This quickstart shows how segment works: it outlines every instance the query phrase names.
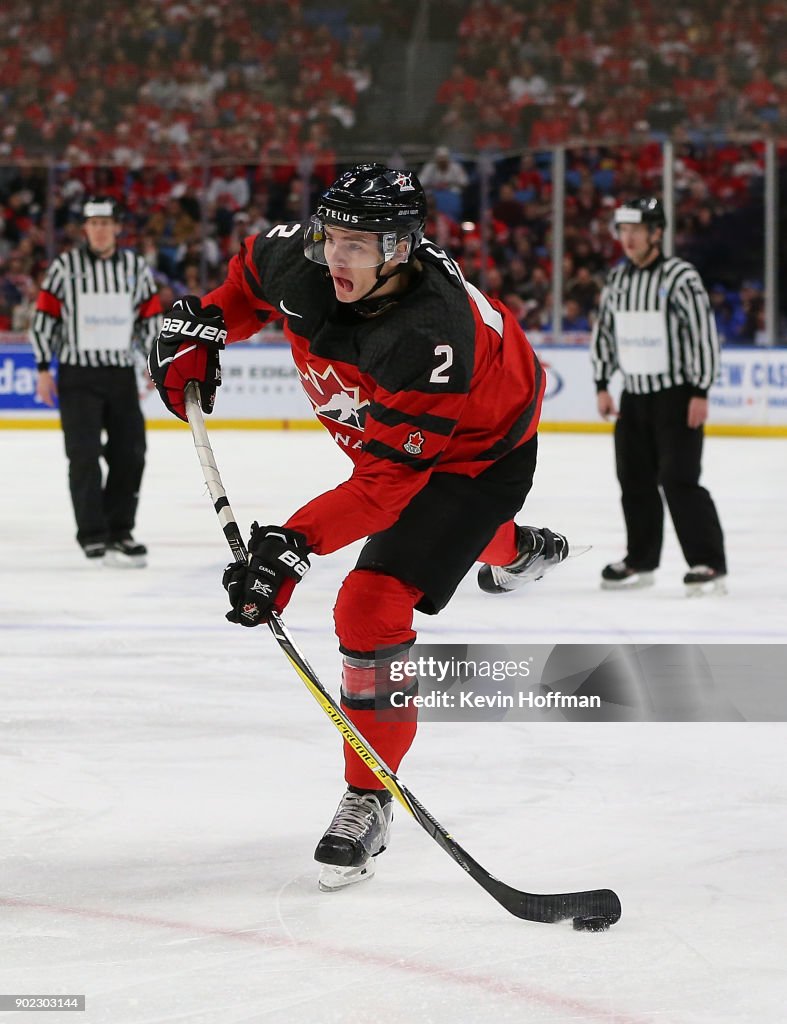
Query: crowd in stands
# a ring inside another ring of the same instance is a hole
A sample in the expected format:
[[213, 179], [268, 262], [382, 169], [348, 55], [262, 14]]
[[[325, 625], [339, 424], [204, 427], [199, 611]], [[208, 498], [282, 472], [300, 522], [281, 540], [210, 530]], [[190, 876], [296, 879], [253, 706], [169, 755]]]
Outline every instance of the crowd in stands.
[[[26, 331], [40, 281], [47, 263], [47, 235], [54, 238], [57, 251], [81, 241], [80, 210], [85, 196], [97, 193], [115, 197], [124, 213], [122, 243], [141, 251], [154, 272], [165, 308], [180, 294], [202, 293], [219, 282], [241, 239], [283, 221], [302, 220], [326, 183], [316, 167], [307, 180], [288, 167], [272, 177], [253, 164], [210, 167], [60, 167], [52, 182], [41, 169], [0, 168], [0, 331]], [[419, 170], [431, 200], [427, 234], [456, 258], [466, 277], [511, 307], [527, 330], [552, 331], [552, 199], [551, 154], [529, 152], [490, 164], [457, 161], [446, 148], [440, 146]], [[697, 264], [710, 291], [720, 333], [727, 342], [757, 343], [764, 329], [763, 258], [763, 145], [700, 148], [687, 143], [676, 147], [676, 252]], [[661, 186], [661, 147], [650, 144], [640, 148], [585, 148], [567, 151], [565, 194], [562, 331], [582, 333], [592, 327], [605, 272], [621, 255], [610, 221], [616, 203], [644, 194], [658, 194]]]
[[[551, 224], [552, 202], [551, 153], [542, 151], [490, 163], [484, 186], [488, 199], [484, 212], [479, 211], [479, 173], [456, 160], [446, 147], [439, 147], [420, 172], [430, 184], [437, 239], [455, 255], [467, 277], [510, 305], [527, 328], [551, 331]], [[691, 144], [678, 131], [675, 149], [675, 252], [696, 264], [711, 291], [720, 335], [730, 343], [762, 342], [764, 327], [764, 143]], [[592, 326], [605, 273], [622, 254], [611, 228], [612, 211], [618, 203], [644, 195], [661, 194], [663, 149], [657, 142], [636, 147], [586, 147], [566, 150], [563, 282], [564, 315], [561, 327], [564, 332], [584, 332]], [[782, 177], [787, 184], [787, 151], [783, 152]]]
[[[730, 342], [758, 342], [763, 337], [763, 135], [785, 124], [787, 0], [714, 8], [708, 0], [685, 0], [678, 8], [617, 0], [546, 2], [446, 0], [441, 32], [455, 32], [457, 62], [447, 81], [435, 84], [432, 157], [415, 165], [431, 198], [429, 234], [456, 256], [468, 278], [509, 303], [527, 329], [551, 330], [551, 157], [545, 147], [567, 141], [563, 330], [582, 332], [591, 327], [604, 274], [620, 253], [609, 223], [617, 201], [662, 190], [662, 137], [675, 140], [676, 251], [696, 263], [709, 286], [720, 332]], [[124, 208], [124, 244], [139, 248], [155, 272], [165, 307], [179, 294], [204, 291], [220, 280], [240, 238], [280, 221], [303, 219], [323, 187], [344, 167], [373, 86], [380, 53], [407, 36], [417, 0], [343, 0], [332, 7], [264, 0], [241, 11], [223, 0], [143, 0], [132, 6], [97, 6], [94, 0], [49, 0], [33, 5], [13, 0], [0, 11], [4, 42], [0, 81], [0, 330], [25, 331], [48, 254], [80, 241], [79, 210], [85, 194], [108, 193]], [[721, 142], [746, 129], [761, 141]], [[593, 147], [577, 140], [593, 135]]]
[[456, 61], [448, 78], [438, 86], [434, 119], [442, 141], [454, 150], [467, 153], [487, 148], [503, 151], [522, 146], [537, 147], [593, 138], [609, 143], [629, 140], [632, 130], [658, 138], [683, 126], [694, 139], [721, 133], [759, 132], [787, 122], [787, 35], [787, 1], [769, 0], [753, 4], [742, 0], [678, 0], [676, 5], [647, 0], [601, 0], [597, 2], [536, 0], [530, 3], [473, 0], [452, 3], [458, 20]]
[[56, 155], [74, 166], [93, 160], [136, 168], [165, 157], [194, 161], [213, 159], [297, 164], [304, 151], [329, 162], [354, 128], [372, 79], [373, 53], [384, 33], [401, 32], [412, 0], [380, 0], [373, 7], [358, 0], [344, 0], [333, 9], [295, 1], [261, 0], [243, 7], [220, 0], [139, 0], [133, 4], [100, 4], [95, 0], [42, 0], [41, 4], [10, 0], [0, 8], [0, 33], [3, 59], [0, 63], [1, 159], [18, 162]]
[[[3, 113], [0, 159], [22, 161], [57, 155], [73, 165], [95, 160], [138, 168], [165, 155], [194, 163], [207, 159], [297, 164], [304, 152], [329, 164], [337, 151], [347, 152], [362, 125], [376, 68], [393, 53], [405, 75], [406, 41], [412, 32], [419, 0], [323, 0], [260, 0], [243, 8], [223, 0], [140, 0], [133, 4], [100, 4], [95, 0], [9, 0], [0, 10], [0, 109]], [[678, 0], [678, 5], [628, 0], [441, 0], [431, 19], [453, 35], [456, 62], [447, 80], [434, 83], [435, 95], [416, 98], [422, 110], [436, 102], [424, 143], [445, 144], [466, 156], [483, 149], [505, 151], [594, 138], [606, 143], [628, 141], [633, 130], [655, 137], [683, 126], [692, 134], [756, 132], [784, 123], [787, 110], [787, 0]], [[401, 80], [378, 84], [404, 93]]]

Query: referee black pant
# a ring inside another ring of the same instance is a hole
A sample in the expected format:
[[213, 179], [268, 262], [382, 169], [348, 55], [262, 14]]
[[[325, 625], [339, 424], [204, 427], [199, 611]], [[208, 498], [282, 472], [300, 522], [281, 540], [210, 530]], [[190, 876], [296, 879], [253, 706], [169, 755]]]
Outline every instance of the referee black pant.
[[[58, 374], [58, 386], [61, 420], [69, 466], [69, 484], [77, 527], [77, 539], [80, 544], [118, 539], [131, 533], [134, 527], [138, 498], [145, 461], [145, 423], [139, 404], [135, 370], [129, 367], [86, 367], [61, 365]], [[105, 484], [99, 459], [103, 455], [108, 467]]]
[[726, 564], [723, 534], [716, 508], [710, 493], [699, 483], [704, 433], [702, 427], [691, 429], [687, 424], [690, 388], [674, 387], [651, 394], [640, 395], [624, 392], [621, 397], [619, 417], [614, 430], [617, 474], [621, 489], [628, 548], [625, 560], [633, 569], [652, 570], [659, 566], [663, 537], [663, 492], [683, 554], [689, 566], [704, 565], [726, 574]]

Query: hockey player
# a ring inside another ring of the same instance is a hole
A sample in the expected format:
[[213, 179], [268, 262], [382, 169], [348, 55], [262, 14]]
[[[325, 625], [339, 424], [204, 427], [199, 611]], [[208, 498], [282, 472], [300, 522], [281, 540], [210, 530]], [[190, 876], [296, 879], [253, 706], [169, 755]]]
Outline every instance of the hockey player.
[[[249, 627], [265, 621], [272, 608], [281, 612], [315, 555], [325, 555], [368, 535], [355, 567], [341, 585], [333, 613], [343, 659], [341, 706], [358, 730], [396, 772], [416, 733], [415, 711], [409, 707], [392, 715], [391, 693], [415, 689], [389, 680], [390, 661], [403, 658], [415, 640], [412, 612], [439, 613], [475, 561], [482, 561], [478, 584], [487, 592], [502, 593], [543, 575], [568, 555], [566, 538], [549, 530], [516, 526], [512, 520], [530, 490], [536, 463], [537, 429], [545, 381], [542, 368], [512, 313], [467, 282], [447, 254], [423, 238], [427, 202], [415, 174], [366, 163], [343, 174], [323, 195], [308, 225], [284, 224], [245, 240], [223, 284], [202, 300], [187, 296], [171, 313], [150, 356], [149, 370], [167, 407], [183, 419], [185, 383], [199, 380], [202, 408], [210, 413], [219, 381], [218, 352], [224, 341], [244, 340], [263, 325], [281, 319], [304, 388], [319, 419], [354, 463], [350, 478], [297, 510], [283, 526], [251, 526], [248, 565], [228, 565], [223, 578], [232, 607], [226, 618]], [[338, 888], [373, 874], [375, 856], [385, 849], [392, 813], [390, 794], [345, 743], [346, 792], [316, 851], [323, 889]]]

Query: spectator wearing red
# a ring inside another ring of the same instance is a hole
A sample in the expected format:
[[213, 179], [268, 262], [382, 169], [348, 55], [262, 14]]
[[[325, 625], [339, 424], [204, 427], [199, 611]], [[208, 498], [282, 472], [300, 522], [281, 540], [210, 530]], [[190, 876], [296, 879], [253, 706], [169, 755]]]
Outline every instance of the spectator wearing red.
[[777, 107], [779, 102], [778, 93], [774, 85], [768, 78], [762, 66], [754, 66], [751, 79], [743, 88], [742, 92], [745, 99], [756, 112], [761, 112], [767, 108]]
[[744, 204], [749, 194], [748, 182], [745, 177], [735, 174], [731, 160], [723, 160], [717, 170], [706, 179], [710, 193], [721, 206], [727, 209], [732, 209]]
[[530, 192], [537, 198], [540, 194], [544, 181], [544, 177], [537, 167], [534, 156], [531, 152], [527, 152], [521, 157], [518, 170], [513, 179], [513, 183], [516, 190]]
[[299, 147], [297, 137], [288, 126], [280, 122], [274, 129], [272, 134], [262, 145], [259, 162], [259, 167], [254, 176], [255, 186], [270, 180], [278, 184], [287, 184], [296, 173], [299, 157]]
[[468, 103], [474, 103], [478, 94], [478, 83], [476, 79], [466, 73], [465, 68], [459, 64], [455, 64], [452, 69], [449, 77], [438, 88], [436, 98], [437, 104], [445, 106], [451, 103], [458, 96]]
[[542, 147], [546, 148], [566, 142], [568, 138], [570, 123], [568, 117], [553, 116], [549, 117], [541, 117], [533, 122], [529, 138], [530, 145], [536, 148]]
[[499, 9], [487, 0], [472, 0], [468, 11], [459, 23], [457, 34], [460, 39], [467, 38], [482, 38], [489, 34], [495, 21], [499, 16]]
[[592, 39], [588, 33], [580, 30], [579, 25], [575, 17], [569, 17], [566, 21], [563, 33], [557, 40], [555, 44], [555, 51], [560, 57], [575, 60], [585, 60], [591, 51]]

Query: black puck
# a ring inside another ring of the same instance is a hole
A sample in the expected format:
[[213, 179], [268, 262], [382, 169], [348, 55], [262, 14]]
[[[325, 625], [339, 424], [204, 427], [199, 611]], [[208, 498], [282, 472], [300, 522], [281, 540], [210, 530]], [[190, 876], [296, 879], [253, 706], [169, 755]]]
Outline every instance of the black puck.
[[573, 926], [574, 930], [581, 931], [600, 932], [609, 929], [611, 922], [606, 916], [600, 915], [596, 916], [581, 916], [573, 918]]

